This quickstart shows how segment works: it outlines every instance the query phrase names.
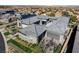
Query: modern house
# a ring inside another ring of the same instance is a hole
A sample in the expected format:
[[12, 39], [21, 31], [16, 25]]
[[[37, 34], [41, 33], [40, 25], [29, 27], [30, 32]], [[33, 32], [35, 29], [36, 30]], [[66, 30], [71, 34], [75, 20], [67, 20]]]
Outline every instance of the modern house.
[[8, 23], [14, 21], [15, 15], [14, 15], [16, 11], [14, 10], [0, 10], [0, 22]]
[[[38, 32], [39, 31], [39, 28], [36, 27], [41, 27], [44, 28], [44, 31], [46, 31], [47, 34], [46, 34], [49, 39], [53, 39], [53, 41], [55, 41], [55, 43], [59, 44], [60, 43], [60, 44], [63, 44], [64, 41], [65, 40], [64, 37], [66, 37], [66, 32], [68, 28], [67, 27], [68, 27], [68, 23], [69, 23], [70, 17], [66, 17], [66, 16], [60, 16], [61, 17], [39, 16], [39, 15], [28, 18], [25, 18], [25, 19], [20, 20], [20, 22], [18, 21], [19, 23], [22, 23], [20, 25], [23, 29], [22, 29], [22, 32], [26, 33], [24, 31], [27, 31], [28, 32], [27, 30], [31, 29], [31, 30], [34, 29], [34, 32], [35, 32], [35, 29], [37, 33], [40, 33]], [[29, 34], [29, 36], [35, 34], [32, 32], [33, 34]], [[32, 31], [29, 31], [29, 33]], [[29, 27], [30, 25], [31, 27]], [[28, 29], [28, 28], [30, 28]], [[32, 27], [33, 26], [33, 27]], [[36, 28], [36, 29], [35, 28]], [[41, 30], [40, 31], [41, 31]], [[36, 34], [35, 35], [36, 35]]]

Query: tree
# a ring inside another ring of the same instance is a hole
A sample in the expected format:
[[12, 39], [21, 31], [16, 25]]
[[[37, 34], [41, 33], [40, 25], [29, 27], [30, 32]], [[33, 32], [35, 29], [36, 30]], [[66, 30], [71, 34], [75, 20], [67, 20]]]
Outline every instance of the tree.
[[70, 22], [69, 23], [69, 27], [73, 28], [77, 23], [77, 17], [76, 16], [72, 16], [71, 14]]
[[70, 16], [68, 12], [64, 11], [63, 13], [62, 11], [62, 16]]
[[76, 22], [77, 21], [77, 17], [76, 16], [72, 16], [71, 14], [71, 22]]
[[47, 15], [49, 16], [55, 16], [55, 13], [51, 13], [49, 14]]

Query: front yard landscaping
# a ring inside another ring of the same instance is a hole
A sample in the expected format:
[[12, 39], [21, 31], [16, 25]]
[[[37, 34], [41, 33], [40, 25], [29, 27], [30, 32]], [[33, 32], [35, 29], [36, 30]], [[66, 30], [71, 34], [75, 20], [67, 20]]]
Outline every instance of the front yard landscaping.
[[11, 42], [12, 43], [23, 50], [28, 53], [31, 53], [32, 51], [30, 48], [26, 47], [12, 39], [11, 38], [8, 42], [8, 43]]

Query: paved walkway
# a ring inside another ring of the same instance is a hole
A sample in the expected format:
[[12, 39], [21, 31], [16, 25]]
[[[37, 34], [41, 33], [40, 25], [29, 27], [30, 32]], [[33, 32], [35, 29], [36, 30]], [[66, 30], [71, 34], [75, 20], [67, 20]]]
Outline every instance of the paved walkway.
[[11, 22], [11, 23], [0, 26], [0, 28], [3, 28], [9, 25], [11, 25], [17, 23], [17, 21], [13, 21], [15, 22]]

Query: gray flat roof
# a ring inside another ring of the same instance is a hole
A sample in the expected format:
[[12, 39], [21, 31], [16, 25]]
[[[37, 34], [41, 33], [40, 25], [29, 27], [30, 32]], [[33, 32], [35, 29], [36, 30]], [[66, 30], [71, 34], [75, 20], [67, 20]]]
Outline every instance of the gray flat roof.
[[39, 19], [37, 19], [37, 16], [33, 16], [35, 17], [25, 18], [27, 19], [23, 19], [20, 21], [24, 24], [32, 24], [37, 21], [39, 21]]
[[68, 25], [70, 19], [71, 18], [67, 17], [61, 16], [63, 17], [57, 17], [59, 18], [55, 21], [53, 21], [51, 25], [47, 27], [47, 31], [49, 31], [53, 33], [54, 35], [54, 33], [57, 34], [64, 34]]
[[45, 30], [44, 26], [32, 24], [33, 25], [28, 25], [26, 28], [20, 29], [20, 32], [26, 35], [26, 36], [35, 37], [36, 37], [36, 38], [42, 34]]
[[20, 21], [24, 24], [33, 24], [33, 23], [41, 20], [52, 19], [56, 19], [58, 17], [54, 17], [46, 16], [38, 15], [36, 16], [24, 19], [23, 19]]

